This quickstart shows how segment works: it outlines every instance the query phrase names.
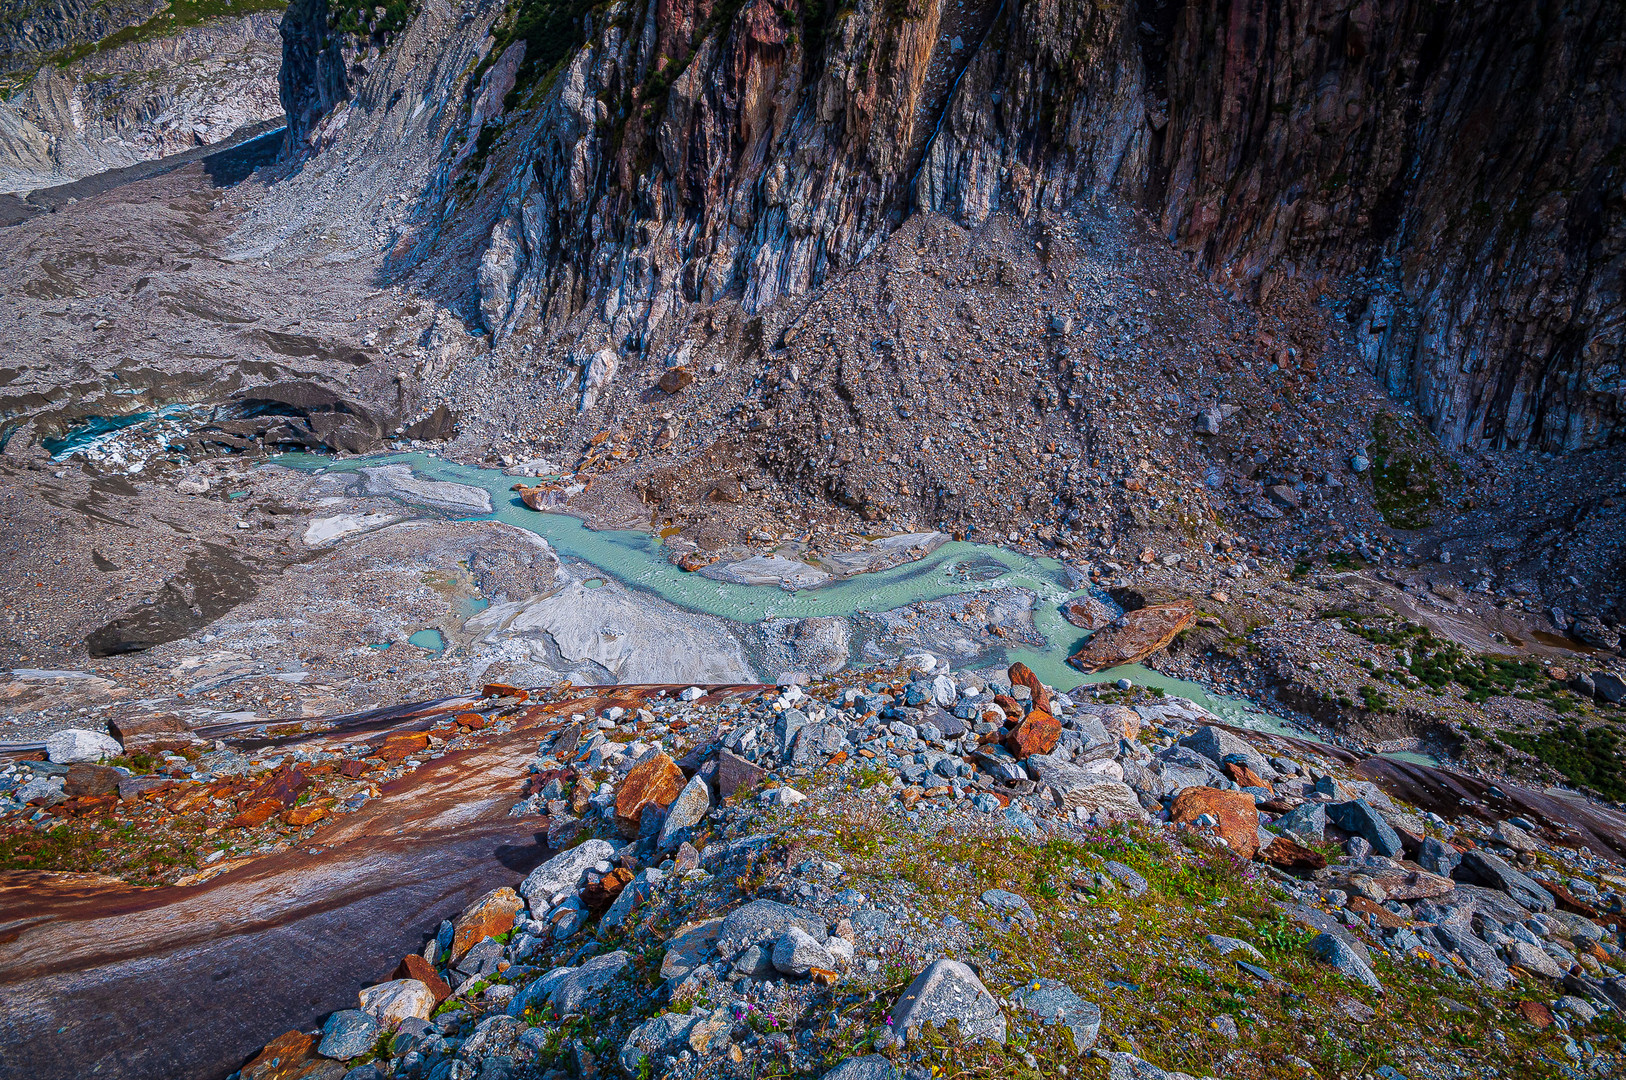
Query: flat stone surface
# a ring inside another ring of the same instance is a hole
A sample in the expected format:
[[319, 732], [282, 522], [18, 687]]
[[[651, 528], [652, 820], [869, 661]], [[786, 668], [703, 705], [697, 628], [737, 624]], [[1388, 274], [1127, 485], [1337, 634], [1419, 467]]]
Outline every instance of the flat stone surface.
[[726, 958], [733, 958], [752, 945], [770, 945], [776, 942], [793, 926], [801, 928], [821, 944], [828, 938], [828, 929], [820, 917], [804, 910], [770, 900], [756, 900], [742, 906], [725, 916], [718, 932], [717, 945], [719, 954]]
[[410, 466], [405, 464], [391, 464], [381, 466], [365, 467], [358, 470], [363, 479], [363, 489], [366, 494], [392, 497], [404, 502], [456, 514], [489, 514], [492, 510], [491, 496], [485, 489], [454, 482], [427, 480], [414, 474]]
[[988, 889], [980, 895], [983, 903], [1002, 917], [1013, 919], [1029, 929], [1037, 927], [1037, 919], [1028, 902], [1020, 895], [1001, 889]]
[[549, 1000], [560, 1016], [579, 1012], [597, 996], [598, 992], [618, 976], [630, 963], [631, 955], [622, 949], [586, 960], [582, 965], [561, 978], [549, 996]]
[[1239, 760], [1257, 775], [1269, 779], [1276, 775], [1266, 758], [1240, 737], [1222, 728], [1212, 725], [1207, 725], [1180, 739], [1178, 745], [1191, 749], [1209, 761], [1216, 768], [1221, 768], [1227, 759]]
[[727, 750], [721, 750], [718, 755], [718, 767], [716, 777], [718, 794], [725, 799], [739, 790], [754, 788], [766, 778], [766, 771], [743, 758]]
[[519, 889], [534, 913], [544, 913], [552, 908], [555, 896], [577, 890], [587, 870], [599, 862], [610, 861], [615, 858], [615, 848], [604, 840], [595, 838], [555, 856], [532, 871], [524, 880]]
[[353, 1009], [336, 1011], [329, 1016], [323, 1027], [323, 1034], [316, 1051], [323, 1056], [338, 1060], [347, 1060], [361, 1055], [372, 1049], [383, 1029], [378, 1020], [367, 1013]]
[[1551, 911], [1555, 906], [1554, 896], [1539, 884], [1497, 856], [1485, 851], [1475, 849], [1464, 853], [1455, 876], [1466, 874], [1474, 881], [1482, 881], [1491, 887], [1504, 891], [1523, 907], [1539, 912]]
[[1083, 999], [1066, 984], [1053, 979], [1039, 978], [1025, 982], [1012, 990], [1010, 996], [1015, 1006], [1050, 1024], [1064, 1024], [1071, 1032], [1075, 1050], [1081, 1054], [1094, 1045], [1098, 1037], [1102, 1014], [1098, 1006]]
[[95, 763], [118, 756], [123, 752], [123, 748], [117, 740], [105, 733], [79, 729], [63, 729], [48, 735], [45, 740], [47, 755], [50, 762], [58, 764]]
[[1004, 1043], [1006, 1035], [1006, 1021], [997, 1003], [973, 970], [963, 962], [940, 958], [928, 965], [916, 978], [898, 1000], [892, 1011], [894, 1033], [911, 1042], [919, 1038], [922, 1027], [940, 1028], [952, 1019], [957, 1022], [960, 1038], [966, 1042], [986, 1041]]

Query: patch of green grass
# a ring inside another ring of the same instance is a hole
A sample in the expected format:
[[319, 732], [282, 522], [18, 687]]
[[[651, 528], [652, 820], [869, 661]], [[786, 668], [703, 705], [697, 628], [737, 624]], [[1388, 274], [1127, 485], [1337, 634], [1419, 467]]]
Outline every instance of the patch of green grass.
[[1434, 470], [1438, 451], [1430, 434], [1420, 428], [1406, 426], [1393, 413], [1381, 412], [1373, 422], [1370, 472], [1376, 506], [1389, 525], [1402, 529], [1420, 529], [1432, 524], [1434, 514], [1442, 504], [1442, 492]]
[[1626, 801], [1626, 777], [1621, 772], [1622, 756], [1621, 738], [1609, 728], [1583, 729], [1571, 723], [1534, 735], [1504, 731], [1500, 737], [1506, 744], [1530, 754], [1561, 773], [1575, 785], [1592, 789], [1612, 801]]

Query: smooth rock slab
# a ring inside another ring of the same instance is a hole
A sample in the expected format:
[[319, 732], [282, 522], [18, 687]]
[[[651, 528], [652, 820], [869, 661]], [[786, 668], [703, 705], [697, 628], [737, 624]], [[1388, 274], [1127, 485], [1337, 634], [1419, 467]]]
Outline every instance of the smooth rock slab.
[[1341, 939], [1329, 933], [1321, 933], [1309, 944], [1309, 950], [1313, 956], [1331, 965], [1344, 974], [1364, 983], [1382, 995], [1386, 992], [1367, 962]]
[[1039, 978], [1029, 981], [1014, 989], [1010, 996], [1015, 1005], [1049, 1024], [1063, 1024], [1071, 1030], [1075, 1051], [1082, 1053], [1094, 1045], [1098, 1037], [1102, 1015], [1099, 1007], [1081, 998], [1067, 985], [1056, 980]]
[[675, 849], [681, 841], [680, 833], [699, 824], [711, 807], [710, 788], [704, 776], [699, 773], [691, 778], [668, 808], [657, 842], [660, 850], [665, 851]]
[[124, 749], [117, 740], [104, 733], [80, 729], [64, 729], [47, 736], [45, 743], [49, 761], [56, 764], [93, 763], [119, 756]]
[[322, 1038], [316, 1051], [323, 1056], [337, 1060], [347, 1060], [361, 1055], [372, 1049], [383, 1029], [378, 1020], [367, 1013], [357, 1010], [340, 1010], [330, 1015], [324, 1025]]
[[1465, 852], [1454, 876], [1470, 875], [1472, 879], [1484, 881], [1492, 887], [1504, 891], [1522, 906], [1536, 912], [1553, 911], [1556, 902], [1552, 894], [1532, 879], [1517, 870], [1500, 858], [1482, 850], [1475, 849]]
[[363, 492], [369, 495], [394, 497], [402, 501], [456, 514], [488, 514], [493, 510], [490, 493], [479, 487], [451, 482], [427, 480], [415, 475], [410, 467], [404, 463], [362, 468], [358, 471], [364, 479]]
[[900, 1072], [890, 1059], [880, 1054], [872, 1054], [861, 1057], [847, 1059], [825, 1074], [821, 1080], [900, 1080]]
[[957, 1023], [960, 1038], [966, 1042], [986, 1041], [1004, 1043], [1006, 1036], [1006, 1021], [997, 1003], [971, 968], [962, 962], [940, 958], [928, 965], [917, 977], [894, 1006], [892, 1030], [907, 1042], [918, 1039], [922, 1028], [940, 1028], [951, 1020]]
[[559, 980], [548, 999], [560, 1016], [579, 1012], [597, 996], [598, 992], [616, 978], [630, 964], [630, 954], [621, 949], [589, 960]]
[[374, 1017], [387, 1028], [392, 1028], [408, 1017], [429, 1018], [437, 1003], [435, 994], [425, 983], [416, 979], [398, 979], [374, 985], [359, 992], [359, 1010]]
[[718, 933], [717, 948], [720, 955], [732, 959], [751, 945], [774, 945], [792, 926], [800, 928], [821, 944], [828, 939], [828, 929], [820, 917], [804, 910], [770, 900], [755, 900], [740, 907], [724, 917]]
[[588, 869], [601, 862], [613, 860], [616, 849], [606, 841], [595, 838], [553, 857], [532, 871], [521, 884], [519, 891], [534, 912], [541, 913], [551, 909], [557, 896], [575, 893]]

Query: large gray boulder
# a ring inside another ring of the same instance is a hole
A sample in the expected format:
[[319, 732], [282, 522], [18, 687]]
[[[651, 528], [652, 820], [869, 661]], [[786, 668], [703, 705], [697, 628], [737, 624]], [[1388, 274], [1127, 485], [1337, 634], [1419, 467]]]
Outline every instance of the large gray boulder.
[[892, 1010], [892, 1032], [907, 1042], [916, 1041], [924, 1028], [940, 1028], [952, 1020], [956, 1022], [961, 1039], [967, 1042], [985, 1041], [1003, 1043], [1006, 1037], [1006, 1021], [997, 1003], [971, 968], [962, 962], [940, 958], [928, 965], [914, 980]]
[[731, 960], [752, 945], [773, 945], [793, 926], [801, 929], [822, 945], [828, 938], [828, 929], [820, 917], [804, 910], [770, 900], [756, 900], [742, 906], [724, 917], [717, 939], [717, 949], [720, 956]]
[[619, 975], [630, 963], [630, 954], [622, 949], [587, 960], [560, 980], [548, 998], [559, 1016], [582, 1012], [585, 1006], [597, 997], [599, 992]]
[[1179, 740], [1179, 745], [1189, 748], [1204, 756], [1218, 768], [1228, 759], [1238, 760], [1263, 779], [1270, 781], [1278, 775], [1266, 758], [1240, 737], [1213, 725], [1208, 725]]
[[675, 850], [684, 838], [679, 834], [699, 824], [711, 807], [710, 787], [702, 774], [695, 774], [668, 808], [657, 842], [661, 851]]
[[604, 840], [594, 838], [555, 856], [533, 870], [525, 879], [518, 890], [536, 914], [545, 913], [566, 896], [572, 895], [578, 890], [587, 871], [598, 863], [612, 861], [615, 855], [615, 848]]
[[1473, 849], [1464, 853], [1454, 877], [1466, 876], [1473, 880], [1481, 881], [1493, 888], [1504, 891], [1520, 905], [1532, 911], [1544, 912], [1553, 910], [1556, 904], [1553, 894], [1497, 856], [1479, 849]]
[[1403, 847], [1399, 835], [1378, 812], [1362, 798], [1346, 802], [1329, 804], [1326, 809], [1328, 819], [1339, 828], [1354, 835], [1361, 836], [1371, 843], [1374, 853], [1390, 858], [1402, 855]]

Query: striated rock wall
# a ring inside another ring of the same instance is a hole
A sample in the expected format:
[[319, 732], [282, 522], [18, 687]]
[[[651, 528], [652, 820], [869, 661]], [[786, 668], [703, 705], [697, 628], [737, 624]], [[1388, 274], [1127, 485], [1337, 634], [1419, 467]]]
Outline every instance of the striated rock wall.
[[1169, 236], [1218, 275], [1266, 295], [1285, 276], [1325, 274], [1350, 282], [1356, 343], [1392, 394], [1415, 402], [1444, 442], [1563, 450], [1626, 438], [1626, 377], [1622, 371], [1626, 299], [1626, 7], [1609, 0], [1437, 4], [1423, 0], [1190, 0], [1176, 19], [1167, 71], [1168, 123], [1156, 164], [1152, 204]]
[[[468, 126], [452, 125], [414, 230], [395, 248], [395, 267], [461, 283], [457, 303], [499, 343], [532, 325], [576, 340], [569, 360], [584, 371], [607, 346], [624, 359], [644, 356], [698, 307], [736, 300], [749, 316], [801, 295], [865, 257], [915, 209], [937, 210], [973, 226], [1002, 211], [1026, 217], [1075, 201], [1106, 197], [1148, 208], [1169, 238], [1215, 277], [1267, 302], [1284, 280], [1312, 279], [1343, 298], [1360, 351], [1395, 396], [1414, 401], [1447, 445], [1577, 449], [1626, 438], [1626, 377], [1621, 372], [1626, 211], [1621, 150], [1626, 99], [1626, 7], [1603, 0], [1439, 5], [1421, 0], [1189, 0], [1160, 6], [1123, 0], [864, 0], [842, 9], [800, 0], [625, 0], [584, 13], [576, 27], [582, 46], [549, 72], [527, 72], [509, 36], [502, 55], [487, 56], [509, 17], [498, 13], [464, 106]], [[298, 130], [341, 90], [331, 43], [308, 33], [284, 70], [284, 94]], [[291, 9], [286, 29], [324, 0], [305, 0]]]
[[68, 182], [83, 176], [217, 142], [243, 126], [279, 115], [277, 80], [280, 58], [277, 15], [258, 14], [191, 26], [172, 36], [147, 40], [96, 53], [63, 68], [48, 63], [0, 107], [0, 191], [24, 191]]

